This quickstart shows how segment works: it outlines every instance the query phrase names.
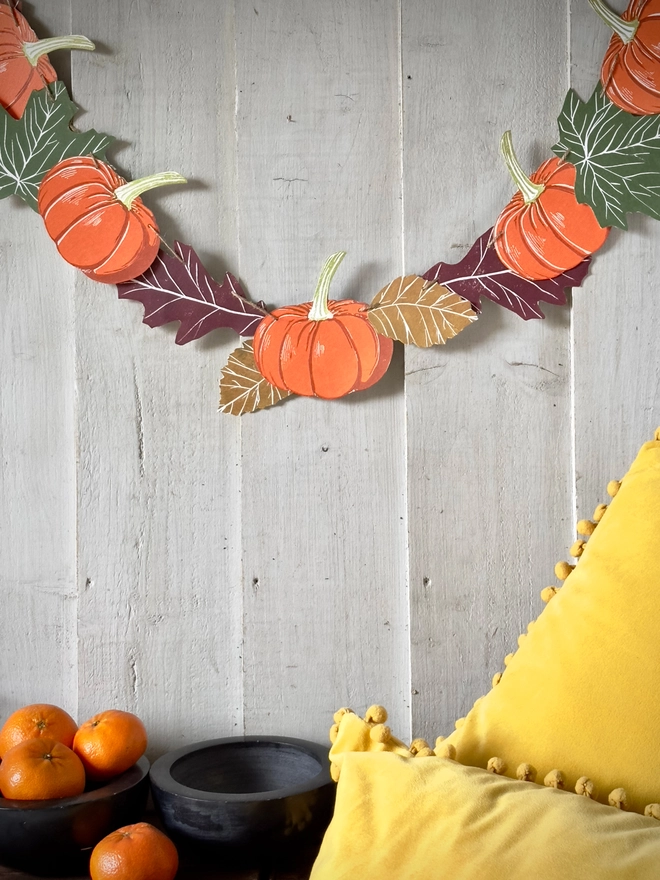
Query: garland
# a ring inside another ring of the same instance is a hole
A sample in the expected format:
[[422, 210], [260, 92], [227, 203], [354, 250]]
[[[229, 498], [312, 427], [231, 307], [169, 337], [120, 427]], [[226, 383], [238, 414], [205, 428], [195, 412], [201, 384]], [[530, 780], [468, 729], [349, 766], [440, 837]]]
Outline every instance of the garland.
[[268, 407], [293, 394], [335, 399], [372, 386], [387, 372], [395, 341], [425, 347], [446, 343], [478, 318], [483, 296], [527, 320], [544, 318], [540, 303], [566, 305], [565, 289], [582, 285], [593, 253], [602, 246], [611, 227], [627, 228], [627, 213], [639, 212], [660, 219], [660, 0], [632, 0], [621, 17], [599, 0], [587, 0], [613, 33], [601, 70], [601, 81], [586, 103], [570, 90], [558, 119], [559, 139], [552, 149], [554, 155], [528, 177], [515, 156], [510, 131], [502, 136], [501, 154], [518, 190], [491, 228], [481, 235], [459, 264], [438, 263], [422, 274], [395, 278], [368, 303], [329, 299], [330, 285], [345, 253], [334, 254], [324, 264], [312, 302], [272, 310], [248, 299], [237, 278], [227, 273], [221, 283], [212, 278], [191, 246], [175, 241], [172, 248], [161, 239], [155, 217], [139, 197], [153, 187], [187, 182], [178, 173], [164, 172], [127, 183], [108, 163], [106, 153], [115, 138], [93, 130], [77, 132], [71, 124], [77, 109], [48, 60], [47, 53], [62, 48], [94, 50], [87, 37], [75, 36], [39, 40], [20, 11], [20, 0], [0, 0], [0, 199], [15, 194], [39, 213], [62, 258], [96, 281], [117, 285], [119, 297], [140, 301], [144, 307], [144, 323], [154, 328], [178, 320], [177, 345], [185, 344], [219, 327], [229, 327], [245, 339], [229, 357], [220, 381], [220, 411], [238, 415]]

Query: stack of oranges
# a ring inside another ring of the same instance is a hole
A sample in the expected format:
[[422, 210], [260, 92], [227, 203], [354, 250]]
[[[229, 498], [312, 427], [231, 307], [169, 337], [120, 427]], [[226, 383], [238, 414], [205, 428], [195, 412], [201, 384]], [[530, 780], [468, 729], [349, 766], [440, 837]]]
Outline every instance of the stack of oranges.
[[[79, 726], [69, 714], [59, 707], [48, 704], [35, 704], [19, 709], [9, 716], [0, 730], [0, 794], [5, 798], [17, 800], [41, 800], [77, 796], [84, 791], [87, 780], [102, 782], [126, 771], [141, 757], [147, 747], [147, 735], [144, 725], [135, 714], [118, 710], [107, 710], [94, 716]], [[92, 880], [172, 880], [178, 868], [178, 856], [173, 843], [157, 829], [146, 823], [138, 823], [113, 832], [98, 843], [92, 854], [90, 869]]]
[[79, 727], [71, 716], [61, 708], [48, 704], [35, 704], [18, 709], [5, 722], [0, 731], [0, 793], [6, 798], [21, 800], [45, 799], [75, 796], [83, 792], [87, 780], [102, 781], [122, 773], [137, 761], [145, 751], [147, 743], [146, 731], [140, 719], [131, 713], [117, 710], [108, 710], [94, 716]]

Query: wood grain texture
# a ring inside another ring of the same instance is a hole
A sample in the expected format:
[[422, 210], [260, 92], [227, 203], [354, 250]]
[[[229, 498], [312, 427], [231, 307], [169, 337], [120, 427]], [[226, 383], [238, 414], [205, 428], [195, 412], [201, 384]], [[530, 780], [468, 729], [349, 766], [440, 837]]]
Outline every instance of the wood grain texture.
[[[82, 716], [109, 705], [138, 712], [148, 726], [152, 756], [185, 742], [235, 733], [242, 725], [239, 489], [239, 422], [217, 416], [217, 385], [220, 368], [237, 337], [222, 331], [184, 347], [173, 346], [174, 328], [151, 330], [140, 324], [141, 306], [118, 301], [115, 287], [93, 284], [80, 276], [76, 288], [79, 478], [78, 504], [79, 668]], [[77, 98], [91, 109], [87, 121], [117, 133], [130, 145], [117, 154], [117, 161], [135, 177], [159, 170], [177, 170], [190, 178], [191, 187], [159, 193], [147, 202], [156, 207], [164, 237], [193, 241], [213, 272], [236, 259], [236, 236], [233, 182], [234, 152], [231, 121], [235, 97], [232, 7], [227, 4], [182, 5], [114, 0], [103, 4], [75, 3], [76, 26], [109, 48], [99, 54], [74, 60], [73, 74]]]
[[[575, 377], [575, 465], [576, 519], [590, 518], [597, 504], [608, 501], [606, 486], [611, 479], [621, 479], [642, 443], [653, 438], [653, 433], [660, 424], [660, 359], [658, 355], [658, 327], [660, 323], [660, 302], [657, 295], [657, 277], [660, 258], [658, 222], [641, 215], [629, 215], [629, 230], [614, 229], [594, 264], [590, 296], [575, 296], [572, 327]], [[601, 65], [610, 37], [609, 31], [587, 4], [571, 0], [571, 86], [586, 100], [599, 79]], [[627, 2], [613, 0], [610, 5], [620, 13], [626, 8]]]
[[[400, 363], [378, 387], [337, 402], [295, 398], [257, 416], [246, 416], [242, 423], [242, 520], [243, 524], [245, 732], [293, 733], [325, 741], [334, 710], [347, 703], [362, 711], [375, 700], [389, 706], [396, 730], [408, 731], [409, 677], [408, 669], [403, 398]], [[332, 297], [367, 301], [401, 269], [398, 8], [396, 1], [353, 3], [348, 0], [288, 0], [280, 3], [237, 4], [238, 168], [241, 273], [255, 297], [280, 305], [310, 300], [323, 261], [340, 249], [348, 253], [333, 283]]]
[[[2, 203], [3, 220], [0, 226], [0, 262], [2, 269], [0, 304], [1, 347], [0, 356], [0, 592], [2, 596], [2, 668], [0, 672], [0, 718], [22, 704], [45, 700], [62, 703], [74, 715], [77, 708], [75, 547], [75, 493], [73, 313], [72, 304], [73, 271], [62, 262], [45, 232], [40, 217], [14, 197]], [[70, 2], [57, 0], [37, 12], [35, 24], [43, 34], [70, 33]]]
[[[529, 323], [486, 303], [480, 320], [444, 349], [406, 350], [406, 407], [407, 415], [413, 731], [426, 738], [448, 733], [477, 697], [489, 689], [492, 675], [501, 668], [504, 655], [515, 649], [517, 636], [542, 608], [538, 596], [568, 535], [566, 527], [570, 481], [570, 373], [567, 311], [546, 308], [547, 320]], [[435, 5], [408, 0], [403, 5], [403, 147], [406, 271], [422, 272], [439, 259], [455, 263], [494, 221], [514, 190], [498, 151], [501, 134], [511, 128], [520, 160], [531, 171], [548, 155], [555, 136], [555, 119], [566, 89], [566, 17], [564, 5], [516, 0], [492, 5], [473, 0]]]

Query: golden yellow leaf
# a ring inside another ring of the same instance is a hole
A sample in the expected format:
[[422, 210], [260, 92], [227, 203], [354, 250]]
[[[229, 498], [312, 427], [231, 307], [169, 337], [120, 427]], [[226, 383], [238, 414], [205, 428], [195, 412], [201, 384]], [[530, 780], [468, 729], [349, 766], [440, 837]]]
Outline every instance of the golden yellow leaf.
[[272, 386], [261, 374], [255, 364], [252, 340], [247, 340], [229, 356], [227, 364], [221, 373], [219, 412], [237, 415], [254, 412], [269, 407], [290, 396], [291, 392]]
[[373, 327], [381, 334], [406, 344], [414, 344], [420, 347], [427, 347], [444, 343], [455, 336], [478, 317], [468, 301], [439, 284], [415, 275], [409, 275], [395, 279], [377, 294], [368, 309], [368, 318]]

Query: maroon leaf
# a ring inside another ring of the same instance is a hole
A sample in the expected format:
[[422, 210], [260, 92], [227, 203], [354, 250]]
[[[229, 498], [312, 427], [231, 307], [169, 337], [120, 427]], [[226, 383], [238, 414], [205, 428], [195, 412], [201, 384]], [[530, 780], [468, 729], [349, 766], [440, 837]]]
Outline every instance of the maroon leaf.
[[201, 337], [217, 328], [226, 327], [233, 329], [241, 336], [252, 336], [260, 322], [267, 313], [265, 309], [247, 299], [237, 279], [227, 273], [221, 285], [210, 276], [192, 247], [175, 241], [174, 250], [177, 256], [168, 255], [161, 250], [148, 270], [133, 280], [118, 285], [119, 297], [141, 301], [145, 308], [143, 322], [151, 327], [158, 327], [173, 321], [181, 321], [175, 340], [180, 346]]
[[566, 305], [565, 288], [580, 286], [589, 271], [590, 257], [583, 260], [577, 267], [549, 280], [537, 281], [528, 280], [510, 271], [500, 260], [491, 242], [492, 227], [478, 239], [463, 260], [456, 264], [438, 263], [422, 277], [439, 283], [469, 301], [475, 309], [479, 310], [482, 295], [514, 312], [524, 319], [545, 318], [538, 303], [545, 302], [555, 305]]

